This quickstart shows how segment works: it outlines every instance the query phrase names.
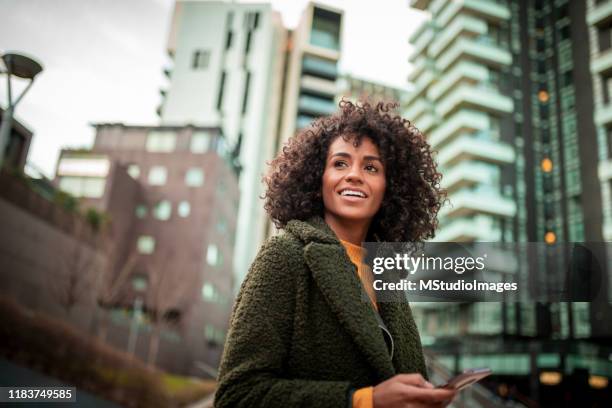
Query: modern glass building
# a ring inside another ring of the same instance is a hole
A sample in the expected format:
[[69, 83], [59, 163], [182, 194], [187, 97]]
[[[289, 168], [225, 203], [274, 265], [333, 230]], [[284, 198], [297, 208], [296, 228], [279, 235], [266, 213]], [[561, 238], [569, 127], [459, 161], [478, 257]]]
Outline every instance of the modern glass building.
[[[404, 114], [426, 135], [433, 148], [438, 151], [437, 158], [451, 205], [441, 211], [437, 241], [539, 242], [550, 245], [562, 242], [602, 242], [605, 227], [601, 216], [609, 211], [601, 194], [606, 162], [601, 152], [605, 131], [599, 131], [599, 153], [593, 111], [598, 91], [591, 86], [591, 71], [595, 71], [589, 57], [587, 16], [593, 15], [584, 2], [558, 1], [413, 0], [410, 5], [427, 13], [429, 18], [411, 35], [414, 90], [408, 99]], [[607, 379], [612, 377], [612, 367], [609, 360], [610, 332], [609, 306], [606, 300], [599, 303], [537, 303], [413, 304], [425, 342], [440, 353], [456, 371], [474, 364], [495, 367], [498, 395], [508, 395], [508, 387], [514, 383], [517, 400], [522, 396], [555, 405], [557, 387], [585, 387], [589, 392], [581, 394], [600, 401], [609, 391]], [[538, 264], [535, 279], [544, 282], [560, 260], [537, 253], [529, 257], [517, 253], [519, 271], [525, 271], [528, 263]], [[600, 13], [590, 30], [607, 23]], [[598, 380], [589, 380], [598, 376], [606, 377], [605, 386]]]

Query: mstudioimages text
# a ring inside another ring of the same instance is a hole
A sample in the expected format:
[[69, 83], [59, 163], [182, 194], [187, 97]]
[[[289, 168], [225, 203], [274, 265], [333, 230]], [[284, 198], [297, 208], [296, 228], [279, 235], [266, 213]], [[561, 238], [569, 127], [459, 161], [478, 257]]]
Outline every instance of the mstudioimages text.
[[402, 254], [397, 253], [394, 257], [377, 257], [373, 259], [372, 270], [373, 274], [380, 274], [387, 270], [393, 270], [404, 271], [413, 275], [417, 270], [428, 271], [434, 270], [443, 271], [452, 271], [458, 274], [462, 274], [467, 271], [482, 270], [485, 268], [484, 260], [488, 256], [485, 254], [479, 257], [454, 257], [426, 256], [424, 253], [419, 256], [411, 256], [406, 253]]
[[474, 280], [470, 281], [460, 280], [451, 282], [435, 279], [422, 279], [417, 282], [404, 279], [397, 282], [385, 282], [381, 280], [374, 280], [373, 287], [376, 291], [384, 291], [388, 290], [395, 291], [482, 291], [494, 291], [500, 293], [507, 291], [514, 291], [518, 290], [518, 284], [506, 282], [485, 282]]

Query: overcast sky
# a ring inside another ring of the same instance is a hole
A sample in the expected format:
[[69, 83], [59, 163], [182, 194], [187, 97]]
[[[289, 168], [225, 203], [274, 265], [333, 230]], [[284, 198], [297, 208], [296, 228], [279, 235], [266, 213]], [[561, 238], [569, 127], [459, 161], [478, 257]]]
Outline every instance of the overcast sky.
[[[93, 141], [94, 132], [89, 123], [106, 122], [123, 122], [129, 124], [157, 124], [156, 108], [160, 101], [159, 89], [166, 84], [162, 67], [169, 65], [164, 47], [175, 0], [0, 0], [0, 52], [13, 51], [29, 54], [43, 64], [44, 70], [17, 109], [17, 118], [35, 133], [28, 160], [52, 178], [61, 147], [89, 147]], [[410, 9], [407, 0], [379, 0], [375, 2], [355, 0], [320, 0], [324, 4], [329, 4], [344, 10], [343, 55], [341, 71], [400, 87], [407, 87], [409, 35], [423, 17], [421, 13]], [[281, 12], [286, 27], [294, 28], [308, 0], [271, 0], [273, 8]], [[6, 80], [4, 74], [0, 78], [0, 105], [6, 106]], [[15, 87], [18, 94], [25, 84], [17, 83]]]

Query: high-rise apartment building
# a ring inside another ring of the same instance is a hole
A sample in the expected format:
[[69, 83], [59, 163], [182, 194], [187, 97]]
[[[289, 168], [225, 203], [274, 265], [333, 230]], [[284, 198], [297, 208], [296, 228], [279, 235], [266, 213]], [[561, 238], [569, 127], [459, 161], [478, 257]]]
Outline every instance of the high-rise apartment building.
[[57, 183], [61, 189], [110, 215], [112, 232], [111, 271], [102, 285], [119, 285], [105, 307], [131, 307], [139, 302], [148, 319], [172, 329], [179, 335], [184, 351], [176, 355], [181, 358], [180, 371], [197, 374], [197, 361], [215, 367], [220, 357], [233, 297], [232, 263], [239, 195], [236, 175], [223, 155], [224, 143], [218, 127], [128, 126], [121, 124], [97, 124], [94, 147], [90, 150], [64, 150], [57, 165]]
[[[602, 242], [602, 202], [597, 175], [597, 140], [593, 119], [593, 95], [590, 76], [585, 3], [561, 0], [556, 2], [507, 0], [502, 2], [481, 0], [433, 1], [412, 0], [411, 6], [428, 12], [430, 16], [411, 36], [414, 49], [411, 58], [414, 68], [410, 78], [415, 84], [404, 113], [427, 137], [434, 150], [438, 151], [437, 158], [451, 205], [441, 211], [437, 241], [538, 242], [551, 245], [562, 242]], [[434, 341], [448, 352], [470, 354], [502, 376], [517, 377], [529, 374], [523, 367], [537, 367], [536, 372], [548, 369], [560, 370], [567, 376], [565, 386], [578, 380], [580, 370], [587, 370], [590, 375], [610, 375], [593, 365], [577, 363], [584, 356], [564, 349], [569, 344], [609, 336], [609, 307], [604, 303], [549, 303], [424, 305], [414, 304], [426, 342]], [[539, 265], [536, 279], [543, 281], [559, 260], [538, 252], [533, 259], [517, 253], [520, 269], [528, 263]], [[531, 396], [551, 397], [532, 374], [530, 385], [522, 389]], [[539, 355], [545, 342], [548, 348], [563, 364], [546, 363]], [[468, 351], [451, 339], [468, 335], [477, 346]], [[600, 166], [599, 175], [605, 174], [605, 164]], [[511, 346], [500, 339], [512, 339]]]
[[339, 89], [337, 99], [339, 102], [343, 97], [354, 102], [357, 101], [368, 101], [371, 103], [376, 103], [380, 101], [389, 102], [396, 102], [401, 103], [407, 98], [408, 94], [406, 90], [362, 78], [353, 75], [345, 74], [339, 78]]
[[265, 234], [267, 223], [260, 196], [263, 192], [261, 178], [265, 170], [265, 163], [274, 155], [279, 113], [284, 57], [285, 36], [279, 13], [273, 11], [270, 4], [243, 3], [212, 1], [176, 1], [168, 43], [168, 52], [173, 64], [166, 72], [170, 83], [162, 92], [163, 100], [158, 111], [162, 125], [194, 125], [220, 128], [227, 143], [226, 148], [234, 159], [234, 165], [240, 176], [240, 203], [234, 272], [238, 283], [242, 280]]
[[304, 11], [296, 29], [289, 33], [287, 47], [287, 64], [285, 68], [285, 72], [281, 113], [281, 122], [276, 149], [280, 149], [282, 145], [300, 129], [308, 125], [317, 117], [328, 115], [336, 111], [335, 99], [338, 92], [338, 64], [341, 54], [342, 11], [328, 6], [316, 3], [309, 3]]
[[598, 174], [602, 196], [603, 222], [603, 238], [607, 241], [612, 241], [612, 98], [612, 45], [612, 2], [603, 0], [587, 0], [586, 4], [587, 12], [586, 18], [588, 26], [591, 63], [590, 67], [593, 79], [595, 125], [597, 129], [598, 153]]

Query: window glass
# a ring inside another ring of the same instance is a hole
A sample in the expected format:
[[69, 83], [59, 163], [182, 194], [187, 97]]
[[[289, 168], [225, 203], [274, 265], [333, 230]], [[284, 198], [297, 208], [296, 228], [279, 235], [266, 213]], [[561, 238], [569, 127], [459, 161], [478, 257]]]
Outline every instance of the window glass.
[[60, 189], [76, 197], [100, 198], [104, 195], [105, 182], [105, 178], [93, 177], [61, 177], [59, 185]]
[[135, 213], [136, 217], [141, 219], [146, 217], [147, 213], [147, 209], [146, 205], [142, 204], [138, 204], [135, 209]]
[[136, 275], [132, 277], [132, 288], [136, 291], [144, 291], [147, 289], [148, 283], [147, 277], [143, 275]]
[[197, 187], [203, 185], [204, 181], [204, 173], [202, 169], [200, 168], [190, 168], [186, 173], [185, 180], [186, 184], [191, 187]]
[[207, 263], [212, 266], [217, 266], [221, 265], [222, 261], [222, 258], [217, 246], [214, 244], [209, 244], [207, 251]]
[[214, 286], [210, 283], [205, 283], [202, 288], [202, 296], [203, 300], [208, 301], [214, 301], [215, 299], [215, 294], [216, 292]]
[[162, 200], [155, 205], [154, 211], [154, 215], [156, 219], [161, 220], [168, 220], [171, 216], [172, 207], [170, 201], [166, 200]]
[[130, 164], [127, 169], [127, 172], [132, 178], [137, 179], [139, 178], [140, 174], [140, 168], [138, 165], [134, 164]]
[[143, 235], [138, 238], [137, 244], [138, 252], [142, 254], [150, 254], [154, 252], [155, 246], [155, 239], [151, 236], [147, 235]]
[[187, 201], [181, 201], [178, 206], [177, 211], [179, 216], [184, 218], [189, 216], [190, 212], [190, 203]]
[[171, 152], [175, 150], [176, 144], [176, 136], [175, 132], [169, 131], [150, 131], [147, 136], [146, 145], [146, 150], [150, 152]]
[[154, 166], [149, 170], [149, 174], [148, 181], [149, 179], [149, 184], [154, 185], [165, 185], [167, 178], [167, 169], [163, 166]]
[[210, 141], [210, 136], [209, 132], [205, 131], [199, 131], [193, 133], [191, 137], [190, 148], [192, 153], [205, 153], [209, 149]]
[[103, 156], [98, 157], [65, 157], [61, 158], [58, 168], [58, 174], [64, 176], [98, 177], [105, 177], [108, 173], [110, 167], [110, 163], [109, 159]]

